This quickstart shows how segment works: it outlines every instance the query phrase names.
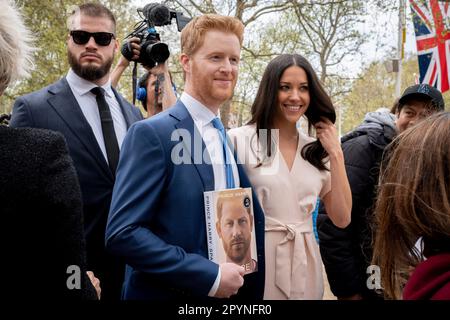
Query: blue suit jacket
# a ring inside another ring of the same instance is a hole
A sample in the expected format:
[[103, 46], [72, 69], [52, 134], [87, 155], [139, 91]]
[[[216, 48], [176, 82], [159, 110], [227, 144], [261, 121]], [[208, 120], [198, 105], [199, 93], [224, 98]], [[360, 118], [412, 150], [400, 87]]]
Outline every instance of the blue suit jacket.
[[[114, 178], [103, 155], [92, 130], [84, 116], [65, 78], [64, 78], [38, 91], [28, 94], [17, 99], [14, 105], [11, 122], [11, 127], [28, 127], [43, 128], [57, 131], [63, 134], [67, 142], [70, 154], [75, 166], [82, 191], [83, 201], [84, 221], [86, 236], [88, 267], [95, 272], [100, 279], [104, 278], [103, 271], [111, 268], [111, 261], [105, 255], [104, 240], [105, 228], [111, 200]], [[139, 109], [131, 105], [113, 89], [115, 95], [118, 101], [128, 127], [133, 123], [143, 118]], [[123, 278], [123, 266], [121, 273], [118, 277]], [[121, 282], [119, 283], [119, 295]], [[110, 278], [114, 276], [105, 275]], [[106, 280], [101, 285], [105, 285]]]
[[[134, 124], [128, 132], [123, 144], [106, 232], [106, 248], [123, 258], [127, 264], [123, 295], [124, 299], [171, 299], [192, 297], [196, 299], [206, 298], [218, 274], [218, 265], [208, 260], [204, 208], [203, 192], [214, 190], [214, 179], [212, 166], [204, 161], [200, 164], [184, 163], [175, 165], [171, 159], [173, 153], [178, 154], [180, 143], [190, 150], [194, 150], [194, 141], [186, 136], [181, 138], [172, 132], [176, 129], [182, 129], [192, 137], [199, 134], [190, 115], [183, 103], [179, 101], [172, 108], [149, 119]], [[244, 276], [244, 285], [235, 297], [250, 300], [263, 298], [265, 272], [264, 249], [264, 215], [255, 195], [253, 193], [258, 263], [258, 272]], [[241, 187], [252, 186], [242, 168], [238, 165]], [[193, 161], [193, 154], [183, 154], [186, 159]], [[206, 150], [202, 139], [196, 147]]]

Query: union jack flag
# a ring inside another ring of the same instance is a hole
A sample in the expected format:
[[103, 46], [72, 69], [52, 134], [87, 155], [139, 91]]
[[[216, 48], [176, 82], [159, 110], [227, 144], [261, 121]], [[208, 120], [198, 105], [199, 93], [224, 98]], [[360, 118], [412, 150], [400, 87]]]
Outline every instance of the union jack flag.
[[450, 89], [449, 83], [450, 71], [450, 1], [428, 0], [410, 0], [415, 30], [418, 57], [420, 76], [420, 83], [426, 83], [435, 87], [442, 92], [444, 92]]

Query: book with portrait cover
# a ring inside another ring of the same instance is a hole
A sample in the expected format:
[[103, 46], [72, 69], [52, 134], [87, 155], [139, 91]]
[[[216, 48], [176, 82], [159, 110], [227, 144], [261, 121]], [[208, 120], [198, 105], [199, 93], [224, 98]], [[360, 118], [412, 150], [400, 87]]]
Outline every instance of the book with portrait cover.
[[205, 192], [204, 197], [206, 229], [209, 259], [218, 264], [226, 262], [232, 262], [244, 267], [246, 274], [257, 271], [257, 257], [254, 220], [252, 192], [252, 188], [235, 188], [222, 190]]

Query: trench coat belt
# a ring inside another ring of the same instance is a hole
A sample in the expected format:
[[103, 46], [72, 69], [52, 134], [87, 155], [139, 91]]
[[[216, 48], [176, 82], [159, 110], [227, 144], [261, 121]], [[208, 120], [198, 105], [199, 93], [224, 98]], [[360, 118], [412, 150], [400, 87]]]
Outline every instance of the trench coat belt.
[[[306, 267], [307, 261], [305, 233], [313, 233], [312, 218], [308, 220], [297, 223], [284, 223], [276, 219], [266, 216], [265, 232], [284, 232], [285, 236], [283, 240], [276, 245], [276, 257], [275, 284], [285, 295], [289, 299], [293, 288], [295, 292], [304, 293], [306, 283], [307, 271]], [[294, 241], [294, 246], [291, 245], [290, 241]]]

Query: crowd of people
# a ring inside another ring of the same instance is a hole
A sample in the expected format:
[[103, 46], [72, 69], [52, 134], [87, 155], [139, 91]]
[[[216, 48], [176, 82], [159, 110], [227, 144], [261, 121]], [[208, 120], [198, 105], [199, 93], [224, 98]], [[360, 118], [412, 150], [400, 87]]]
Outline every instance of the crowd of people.
[[[6, 290], [27, 298], [101, 300], [105, 301], [191, 299], [206, 301], [226, 297], [234, 301], [322, 299], [324, 290], [322, 263], [325, 267], [332, 292], [340, 299], [450, 299], [450, 113], [444, 111], [444, 100], [439, 90], [426, 84], [412, 85], [406, 89], [392, 110], [368, 113], [362, 124], [340, 139], [335, 126], [336, 114], [332, 101], [310, 63], [300, 54], [281, 54], [270, 61], [262, 75], [248, 124], [226, 131], [220, 119], [219, 107], [231, 99], [238, 79], [244, 25], [236, 18], [212, 14], [195, 17], [182, 29], [180, 63], [183, 71], [184, 89], [180, 95], [176, 91], [166, 62], [148, 69], [138, 84], [138, 98], [147, 114], [147, 119], [116, 90], [119, 79], [131, 61], [122, 56], [115, 68], [111, 68], [119, 47], [115, 17], [109, 9], [98, 3], [85, 3], [73, 10], [68, 18], [67, 58], [71, 69], [60, 80], [46, 87], [19, 97], [15, 101], [9, 126], [0, 125], [0, 200], [9, 226], [21, 226], [21, 235], [13, 243], [4, 236], [2, 248], [9, 261], [14, 261], [13, 273], [5, 283]], [[35, 42], [12, 0], [0, 0], [0, 95], [9, 83], [29, 73]], [[233, 226], [219, 220], [217, 225], [230, 258], [219, 264], [209, 260], [205, 214], [204, 192], [252, 187], [252, 213], [235, 209]], [[252, 236], [256, 245], [256, 256], [236, 255]], [[312, 215], [319, 204], [319, 244], [314, 237]], [[379, 285], [370, 284], [368, 271], [373, 265], [380, 269]], [[140, 54], [139, 38], [130, 38], [129, 44], [135, 60]], [[309, 129], [306, 134], [297, 125], [302, 116], [307, 119]], [[241, 228], [240, 224], [248, 224], [248, 230], [227, 232], [227, 228]], [[241, 264], [240, 260], [251, 261], [251, 268]]]

